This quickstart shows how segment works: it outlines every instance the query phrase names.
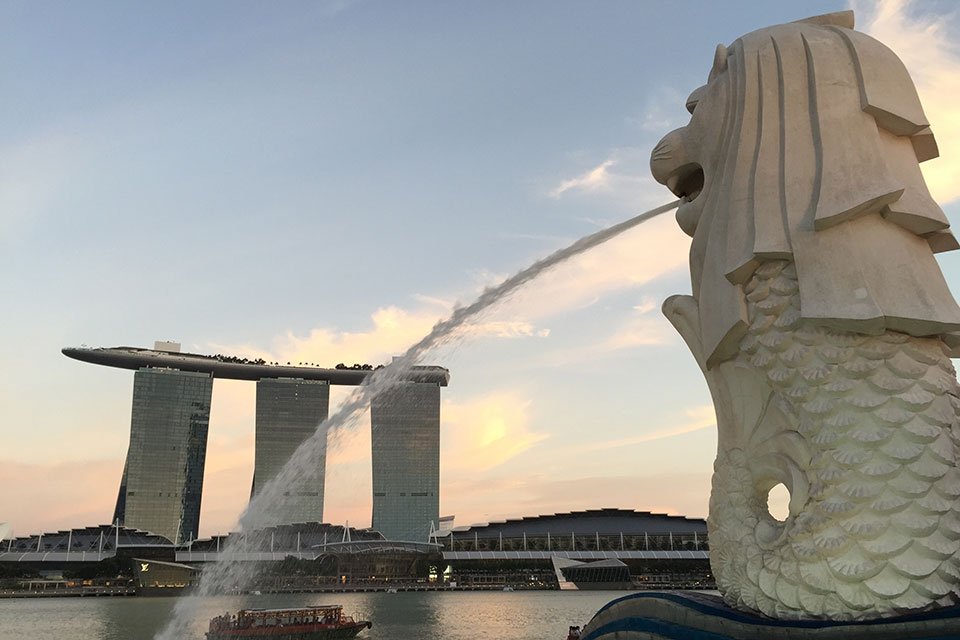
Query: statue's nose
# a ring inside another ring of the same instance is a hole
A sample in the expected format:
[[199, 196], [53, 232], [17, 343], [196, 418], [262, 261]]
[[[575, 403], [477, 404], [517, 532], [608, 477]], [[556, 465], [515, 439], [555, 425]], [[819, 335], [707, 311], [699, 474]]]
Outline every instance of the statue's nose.
[[668, 179], [676, 170], [689, 162], [683, 143], [683, 128], [672, 131], [664, 136], [651, 152], [650, 167], [654, 179], [661, 184], [666, 184]]

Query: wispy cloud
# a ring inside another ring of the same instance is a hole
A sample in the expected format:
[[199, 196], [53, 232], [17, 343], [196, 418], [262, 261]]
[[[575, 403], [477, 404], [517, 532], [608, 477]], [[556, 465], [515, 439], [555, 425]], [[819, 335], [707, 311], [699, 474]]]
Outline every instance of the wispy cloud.
[[694, 432], [711, 427], [716, 425], [715, 411], [713, 405], [705, 405], [691, 408], [684, 411], [684, 419], [678, 424], [628, 438], [588, 444], [584, 446], [584, 450], [594, 451], [639, 445]]
[[401, 353], [429, 330], [444, 315], [435, 308], [423, 308], [408, 310], [396, 306], [380, 307], [371, 315], [372, 327], [364, 331], [339, 331], [334, 328], [321, 327], [312, 329], [305, 337], [289, 332], [275, 343], [275, 349], [284, 361], [304, 361], [317, 363], [346, 362], [345, 358], [355, 363], [360, 359], [365, 362], [376, 363], [389, 361], [391, 356]]
[[[506, 462], [524, 453], [547, 436], [530, 429], [530, 400], [515, 391], [489, 393], [478, 397], [456, 400], [444, 399], [441, 411], [441, 467], [443, 471], [442, 498], [444, 505], [457, 505], [455, 498], [446, 494], [449, 478], [459, 476], [486, 477]], [[370, 521], [371, 497], [371, 439], [368, 414], [357, 421], [359, 428], [342, 431], [328, 449], [325, 494], [325, 521], [338, 523], [347, 521], [356, 526], [367, 526]]]
[[633, 347], [665, 343], [674, 339], [674, 332], [668, 328], [668, 324], [659, 313], [660, 302], [646, 296], [641, 303], [633, 307], [633, 312], [610, 336], [597, 346], [597, 350], [601, 352], [610, 352]]
[[524, 452], [548, 436], [529, 430], [529, 409], [531, 401], [518, 392], [498, 392], [465, 401], [444, 401], [442, 409], [442, 439], [444, 443], [442, 461], [444, 469], [451, 471], [466, 469], [477, 472], [487, 471]]
[[[373, 326], [364, 331], [343, 331], [328, 327], [314, 328], [304, 336], [289, 332], [277, 338], [271, 347], [263, 348], [246, 345], [208, 344], [205, 349], [240, 356], [294, 364], [308, 363], [328, 367], [341, 362], [346, 364], [361, 363], [379, 364], [389, 362], [392, 356], [401, 354], [427, 333], [453, 310], [453, 305], [442, 297], [418, 296], [419, 305], [410, 310], [395, 306], [378, 308], [370, 317]], [[525, 320], [495, 320], [478, 322], [464, 327], [461, 334], [476, 337], [506, 338], [547, 337], [551, 331]]]
[[[621, 216], [631, 211], [638, 213], [646, 209], [663, 204], [674, 198], [667, 189], [653, 180], [649, 170], [649, 153], [656, 139], [651, 137], [649, 143], [634, 147], [619, 147], [603, 151], [604, 161], [592, 166], [584, 160], [584, 155], [597, 156], [597, 152], [574, 152], [570, 154], [574, 177], [563, 179], [544, 188], [545, 195], [556, 200], [573, 199], [579, 204], [592, 203], [596, 205], [587, 215], [580, 214], [580, 218], [596, 226], [605, 226], [621, 220]], [[667, 131], [659, 131], [660, 136]]]
[[605, 160], [571, 178], [565, 179], [548, 191], [548, 195], [555, 199], [574, 194], [585, 196], [600, 195], [626, 198], [643, 206], [648, 203], [652, 206], [670, 198], [668, 192], [650, 178], [648, 164], [650, 151], [655, 141], [671, 130], [683, 125], [689, 119], [684, 107], [685, 97], [677, 90], [671, 87], [662, 87], [651, 92], [647, 102], [639, 115], [626, 117], [626, 121], [649, 136], [648, 145], [616, 148], [608, 151]]
[[685, 123], [687, 114], [684, 109], [684, 97], [675, 89], [667, 87], [653, 92], [640, 115], [627, 117], [627, 122], [639, 128], [646, 134], [650, 134], [649, 146], [627, 147], [616, 148], [608, 151], [606, 159], [599, 164], [583, 171], [574, 177], [565, 179], [547, 192], [550, 197], [556, 199], [569, 195], [613, 197], [635, 203], [639, 206], [653, 206], [670, 198], [668, 192], [653, 181], [649, 174], [648, 164], [650, 149], [658, 138]]
[[639, 304], [635, 305], [632, 309], [638, 314], [646, 314], [654, 310], [659, 308], [660, 304], [659, 301], [648, 296], [644, 296]]
[[529, 322], [517, 320], [513, 321], [501, 320], [495, 320], [465, 327], [462, 333], [466, 335], [477, 337], [486, 336], [486, 337], [505, 338], [536, 337], [545, 338], [550, 335], [550, 330], [545, 328], [539, 329]]
[[559, 368], [586, 362], [594, 362], [601, 358], [610, 356], [626, 349], [679, 342], [675, 332], [666, 320], [659, 312], [660, 303], [652, 300], [646, 300], [633, 308], [633, 312], [611, 332], [590, 343], [571, 347], [559, 346], [548, 351], [531, 364], [536, 367]]
[[508, 476], [484, 477], [481, 482], [474, 476], [461, 476], [445, 481], [442, 499], [445, 505], [456, 505], [455, 510], [444, 507], [444, 513], [456, 514], [456, 524], [461, 525], [542, 514], [561, 513], [602, 507], [633, 509], [693, 517], [706, 517], [710, 484], [710, 471], [662, 473], [653, 477], [643, 474], [600, 476], [584, 476], [576, 473], [575, 458], [570, 458], [570, 473], [558, 476], [547, 476], [533, 472], [522, 476]]
[[957, 13], [931, 12], [928, 5], [908, 0], [882, 0], [878, 2], [855, 1], [851, 3], [857, 14], [858, 28], [883, 42], [899, 56], [910, 72], [940, 149], [940, 157], [920, 164], [932, 196], [943, 205], [960, 197], [960, 120], [960, 111], [957, 107], [960, 91], [960, 24]]
[[429, 306], [437, 307], [442, 312], [448, 311], [453, 308], [455, 301], [449, 299], [421, 294], [414, 294], [413, 297], [417, 301]]
[[664, 214], [556, 267], [540, 276], [535, 285], [524, 289], [503, 305], [503, 313], [532, 322], [541, 322], [549, 317], [575, 309], [582, 309], [613, 293], [639, 288], [664, 275], [686, 267], [690, 239], [683, 234], [670, 214]]
[[[567, 244], [572, 242], [572, 238], [558, 235], [534, 233], [527, 233], [507, 231], [500, 231], [499, 236], [507, 240], [531, 240], [555, 244], [560, 243]], [[600, 226], [607, 226], [605, 225], [597, 225]]]
[[560, 185], [550, 192], [551, 197], [558, 198], [567, 192], [572, 190], [595, 191], [609, 187], [612, 181], [612, 176], [607, 170], [616, 163], [614, 159], [608, 159], [595, 168], [591, 169], [576, 177], [562, 181]]
[[688, 114], [685, 109], [685, 97], [676, 89], [672, 87], [662, 87], [651, 92], [646, 105], [640, 115], [628, 117], [627, 121], [646, 133], [654, 135], [658, 138], [670, 131], [684, 125], [688, 119]]
[[[549, 441], [529, 457], [518, 457], [511, 466], [480, 472], [457, 468], [445, 474], [442, 500], [444, 513], [457, 514], [457, 524], [602, 507], [630, 508], [697, 517], [705, 517], [710, 489], [710, 461], [715, 450], [715, 435], [697, 433], [710, 428], [715, 422], [712, 404], [678, 411], [658, 428], [649, 429], [637, 436], [596, 442], [596, 436], [604, 431], [594, 427], [574, 445], [567, 440]], [[679, 458], [685, 462], [682, 469], [676, 464]], [[535, 463], [532, 467], [524, 465], [528, 459]]]

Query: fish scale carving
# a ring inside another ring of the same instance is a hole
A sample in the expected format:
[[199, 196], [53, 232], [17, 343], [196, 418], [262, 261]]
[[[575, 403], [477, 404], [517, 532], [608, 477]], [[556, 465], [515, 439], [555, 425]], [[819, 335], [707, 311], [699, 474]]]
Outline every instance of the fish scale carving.
[[[801, 319], [799, 291], [795, 264], [780, 259], [763, 264], [744, 287], [750, 329], [731, 365], [742, 364], [763, 372], [769, 389], [766, 418], [774, 406], [781, 418], [743, 436], [736, 446], [719, 452], [715, 467], [709, 517], [712, 564], [719, 586], [729, 604], [779, 618], [800, 617], [851, 619], [893, 614], [933, 604], [948, 605], [960, 601], [957, 577], [960, 573], [960, 428], [956, 411], [960, 390], [945, 344], [938, 338], [918, 338], [891, 331], [871, 336], [831, 330]], [[771, 444], [801, 430], [810, 463], [802, 478], [807, 497], [782, 524], [773, 519], [767, 510], [766, 491], [772, 480], [757, 479], [749, 461], [765, 455]], [[795, 370], [800, 376], [784, 376], [782, 372]]]

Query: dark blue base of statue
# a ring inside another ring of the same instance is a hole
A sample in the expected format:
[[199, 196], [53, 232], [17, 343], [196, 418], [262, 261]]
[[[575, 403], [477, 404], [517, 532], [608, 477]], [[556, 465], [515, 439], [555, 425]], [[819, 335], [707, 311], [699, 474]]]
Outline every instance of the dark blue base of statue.
[[619, 640], [648, 639], [681, 640], [800, 640], [804, 639], [833, 640], [960, 640], [960, 607], [863, 622], [780, 621], [747, 614], [730, 608], [717, 596], [696, 592], [641, 592], [614, 600], [598, 611], [584, 630], [583, 640]]

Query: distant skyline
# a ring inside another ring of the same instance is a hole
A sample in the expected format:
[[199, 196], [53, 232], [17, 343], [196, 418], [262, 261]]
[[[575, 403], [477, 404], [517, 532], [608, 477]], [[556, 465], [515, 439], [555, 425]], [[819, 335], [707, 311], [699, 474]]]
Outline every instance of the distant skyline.
[[[662, 135], [687, 121], [683, 99], [706, 79], [716, 46], [764, 26], [848, 8], [843, 2], [462, 2], [290, 1], [281, 10], [252, 0], [139, 4], [1, 0], [4, 99], [0, 112], [0, 295], [6, 306], [0, 339], [0, 487], [0, 519], [20, 535], [110, 521], [129, 437], [133, 372], [78, 363], [59, 354], [68, 346], [152, 346], [155, 339], [182, 342], [184, 351], [317, 364], [387, 363], [487, 286], [577, 238], [673, 198], [648, 175], [649, 151]], [[716, 438], [711, 400], [697, 365], [658, 309], [667, 295], [689, 292], [686, 238], [668, 213], [542, 276], [480, 320], [459, 345], [438, 351], [424, 362], [449, 368], [451, 383], [441, 393], [441, 515], [456, 515], [456, 525], [605, 506], [705, 517]], [[857, 26], [894, 49], [912, 72], [942, 156], [921, 166], [932, 192], [953, 224], [960, 220], [960, 18], [953, 2], [856, 2]], [[249, 498], [253, 467], [255, 389], [253, 382], [215, 380], [200, 526], [201, 537], [229, 530]], [[340, 436], [328, 453], [324, 520], [337, 524], [371, 524], [370, 432], [366, 428]], [[960, 294], [960, 251], [937, 256], [952, 291]], [[331, 410], [350, 391], [334, 387]]]

